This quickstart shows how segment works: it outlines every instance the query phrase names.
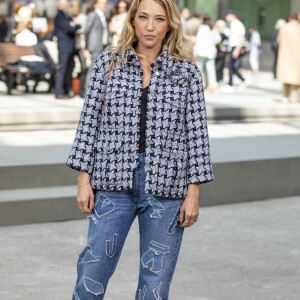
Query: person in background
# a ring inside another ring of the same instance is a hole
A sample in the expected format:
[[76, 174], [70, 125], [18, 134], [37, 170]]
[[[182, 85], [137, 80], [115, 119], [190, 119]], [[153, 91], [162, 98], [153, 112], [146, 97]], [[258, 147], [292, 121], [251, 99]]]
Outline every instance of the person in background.
[[216, 72], [215, 61], [217, 54], [217, 50], [216, 45], [221, 41], [221, 37], [219, 33], [214, 29], [212, 23], [211, 18], [208, 14], [204, 14], [202, 19], [202, 23], [199, 28], [197, 34], [196, 39], [196, 43], [194, 47], [194, 54], [196, 58], [198, 67], [202, 72], [206, 74], [206, 78], [207, 86], [206, 84], [207, 91], [212, 92], [217, 86]]
[[38, 42], [38, 40], [37, 35], [32, 32], [29, 28], [31, 28], [30, 24], [22, 21], [18, 23], [17, 28], [18, 33], [16, 34], [15, 39], [15, 44], [19, 46], [33, 46], [37, 44]]
[[20, 9], [20, 8], [24, 6], [24, 4], [20, 2], [14, 4], [13, 14], [10, 19], [8, 23], [7, 36], [5, 37], [5, 41], [8, 42], [14, 43], [15, 41], [15, 36], [17, 33], [17, 32], [16, 28], [19, 21], [19, 18], [18, 13]]
[[111, 43], [111, 47], [116, 47], [118, 42], [121, 35], [122, 30], [124, 26], [127, 14], [127, 12], [129, 8], [129, 4], [124, 0], [120, 0], [117, 4], [115, 9], [117, 13], [113, 15], [109, 24], [109, 31], [112, 36]]
[[289, 18], [289, 22], [282, 27], [279, 32], [277, 40], [279, 46], [277, 66], [277, 80], [283, 83], [282, 98], [283, 103], [294, 102], [298, 102], [298, 89], [300, 85], [300, 57], [299, 53], [300, 45], [300, 25], [298, 21], [298, 16], [296, 13], [292, 13]]
[[279, 30], [286, 24], [286, 21], [283, 19], [278, 19], [275, 25], [275, 30], [272, 37], [271, 42], [271, 48], [274, 54], [273, 66], [272, 71], [273, 71], [274, 79], [276, 79], [277, 67], [278, 49], [279, 46], [278, 45], [277, 39]]
[[250, 47], [249, 62], [254, 76], [258, 75], [259, 71], [259, 59], [262, 49], [261, 37], [256, 27], [251, 27], [249, 30], [250, 36], [251, 34], [250, 41]]
[[75, 45], [76, 49], [85, 49], [85, 34], [84, 34], [87, 18], [86, 14], [82, 13], [81, 12], [80, 6], [80, 2], [75, 0], [71, 2], [70, 9], [70, 15], [73, 20], [75, 24], [79, 24], [82, 27], [76, 31], [76, 41]]
[[55, 18], [54, 25], [55, 23], [55, 34], [57, 38], [59, 55], [59, 63], [55, 78], [55, 95], [56, 99], [68, 99], [73, 96], [72, 87], [72, 73], [74, 65], [75, 41], [76, 31], [80, 29], [80, 25], [74, 23], [73, 19], [68, 15], [69, 6], [69, 2], [66, 0], [59, 0], [58, 5], [58, 12]]
[[229, 47], [229, 51], [230, 55], [228, 64], [229, 70], [229, 80], [228, 85], [223, 87], [223, 91], [233, 92], [233, 76], [236, 75], [243, 83], [241, 87], [246, 87], [245, 79], [242, 75], [239, 70], [241, 66], [241, 55], [243, 47], [245, 40], [245, 36], [246, 32], [244, 24], [237, 18], [237, 13], [233, 10], [229, 10], [226, 14], [226, 21], [230, 24], [229, 39], [228, 45]]
[[108, 44], [108, 28], [106, 19], [104, 13], [107, 7], [107, 0], [94, 0], [94, 11], [90, 12], [87, 17], [87, 20], [85, 32], [86, 44], [86, 48], [89, 52], [91, 56], [91, 60], [92, 62], [87, 74], [86, 83], [86, 87], [88, 84], [90, 75], [92, 71], [93, 65], [97, 58], [106, 47]]
[[216, 45], [217, 50], [216, 65], [216, 75], [218, 84], [219, 84], [223, 82], [223, 75], [226, 59], [228, 43], [228, 36], [225, 34], [226, 24], [224, 20], [217, 20], [215, 24], [215, 28], [219, 33], [221, 37], [221, 38], [220, 42]]
[[196, 36], [199, 28], [201, 24], [201, 14], [200, 10], [196, 9], [195, 9], [192, 15], [192, 18], [187, 21], [186, 24], [186, 34], [191, 37], [192, 36]]
[[0, 42], [5, 42], [5, 38], [6, 38], [8, 31], [9, 26], [8, 28], [8, 26], [9, 22], [6, 17], [1, 17], [0, 20], [1, 20], [0, 23]]
[[188, 39], [188, 37], [186, 27], [187, 20], [190, 18], [190, 12], [189, 8], [185, 7], [183, 8], [182, 8], [180, 12], [181, 22], [182, 23], [184, 36]]
[[76, 39], [75, 46], [76, 50], [75, 61], [75, 68], [76, 70], [80, 69], [80, 90], [79, 95], [84, 98], [85, 88], [86, 76], [88, 68], [90, 64], [90, 57], [89, 53], [86, 49], [85, 40], [85, 34], [84, 34], [86, 23], [87, 17], [85, 13], [81, 13], [81, 6], [79, 1], [75, 0], [71, 2], [70, 10], [71, 16], [75, 24], [78, 24], [82, 27], [76, 31]]

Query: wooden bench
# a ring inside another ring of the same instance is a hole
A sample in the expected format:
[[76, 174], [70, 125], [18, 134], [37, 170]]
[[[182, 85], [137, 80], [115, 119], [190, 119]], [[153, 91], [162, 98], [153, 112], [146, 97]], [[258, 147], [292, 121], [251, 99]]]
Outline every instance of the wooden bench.
[[[19, 73], [21, 75], [25, 78], [29, 78], [31, 74], [37, 75], [37, 72], [27, 67], [22, 66], [19, 61], [22, 56], [31, 55], [36, 55], [36, 52], [33, 46], [18, 46], [13, 43], [0, 43], [0, 79], [6, 83], [7, 87], [7, 94], [11, 94], [11, 91], [15, 82], [15, 79]], [[27, 91], [29, 89], [25, 83]]]

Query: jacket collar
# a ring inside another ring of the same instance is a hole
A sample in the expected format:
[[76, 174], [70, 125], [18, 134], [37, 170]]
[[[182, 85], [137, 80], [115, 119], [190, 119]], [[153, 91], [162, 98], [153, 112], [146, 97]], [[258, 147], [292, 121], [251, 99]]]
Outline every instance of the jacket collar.
[[[156, 67], [163, 65], [161, 64], [166, 64], [169, 58], [169, 56], [168, 49], [166, 45], [163, 45], [162, 49], [159, 55], [153, 63], [153, 65], [158, 66]], [[138, 62], [139, 60], [139, 59], [132, 49], [133, 48], [128, 47], [125, 57], [126, 62], [131, 63]]]

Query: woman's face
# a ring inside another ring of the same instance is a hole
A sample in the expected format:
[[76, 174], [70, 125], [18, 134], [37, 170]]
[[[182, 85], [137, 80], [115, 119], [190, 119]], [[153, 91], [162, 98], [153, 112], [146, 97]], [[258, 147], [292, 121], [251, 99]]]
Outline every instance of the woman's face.
[[138, 40], [138, 47], [151, 48], [161, 47], [163, 39], [165, 38], [166, 34], [169, 29], [167, 17], [166, 12], [162, 6], [153, 0], [141, 0], [140, 4], [135, 17], [133, 23]]
[[118, 13], [121, 14], [126, 12], [127, 10], [127, 3], [124, 1], [120, 1], [118, 5]]

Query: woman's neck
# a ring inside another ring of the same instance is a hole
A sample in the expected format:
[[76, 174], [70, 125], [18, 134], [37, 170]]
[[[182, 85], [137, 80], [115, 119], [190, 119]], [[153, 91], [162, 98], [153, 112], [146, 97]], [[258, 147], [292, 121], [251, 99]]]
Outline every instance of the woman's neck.
[[148, 48], [141, 46], [138, 44], [136, 48], [136, 52], [146, 57], [145, 60], [143, 57], [141, 60], [146, 62], [147, 61], [150, 66], [152, 62], [156, 60], [156, 59], [159, 55], [161, 51], [162, 46], [160, 45], [154, 48]]

